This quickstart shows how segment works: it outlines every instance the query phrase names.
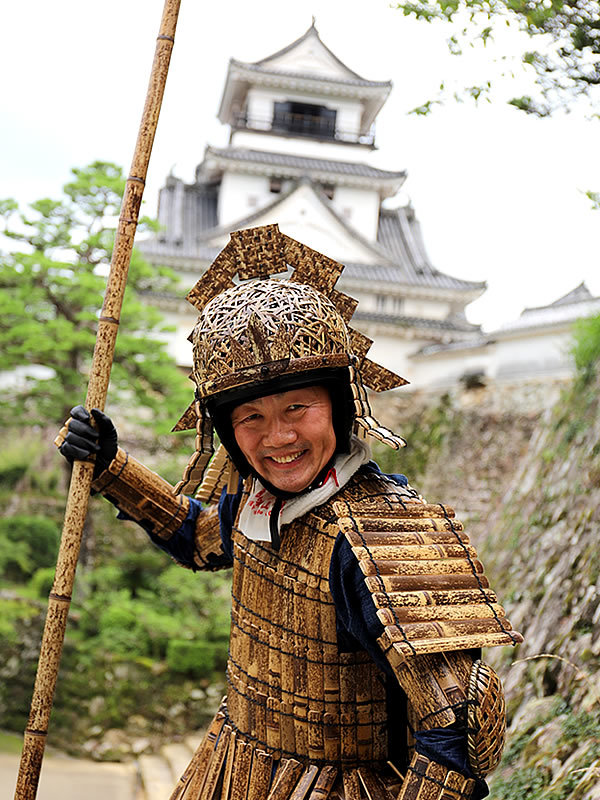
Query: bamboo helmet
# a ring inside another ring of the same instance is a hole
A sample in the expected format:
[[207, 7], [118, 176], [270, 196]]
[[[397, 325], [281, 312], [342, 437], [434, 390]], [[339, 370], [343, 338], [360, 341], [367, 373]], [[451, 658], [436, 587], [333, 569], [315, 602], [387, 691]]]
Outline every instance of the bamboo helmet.
[[[406, 384], [405, 380], [365, 357], [372, 341], [347, 325], [358, 302], [333, 288], [344, 266], [281, 233], [276, 224], [232, 233], [230, 241], [186, 297], [201, 313], [189, 338], [193, 346], [193, 370], [190, 376], [196, 386], [196, 398], [173, 430], [197, 428], [196, 450], [176, 491], [200, 482], [213, 450], [213, 425], [238, 469], [244, 476], [248, 466], [235, 442], [229, 421], [231, 409], [245, 400], [301, 386], [326, 384], [334, 400], [333, 422], [339, 449], [344, 450], [351, 430], [372, 436], [398, 450], [405, 441], [382, 426], [371, 416], [365, 385], [379, 391]], [[292, 268], [288, 281], [270, 277], [288, 272]]]

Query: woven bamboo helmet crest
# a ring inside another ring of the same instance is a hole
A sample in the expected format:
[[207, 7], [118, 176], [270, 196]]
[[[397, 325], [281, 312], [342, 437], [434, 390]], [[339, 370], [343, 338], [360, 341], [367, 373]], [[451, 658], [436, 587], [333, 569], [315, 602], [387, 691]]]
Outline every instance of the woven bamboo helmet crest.
[[[201, 315], [189, 338], [193, 345], [194, 367], [190, 377], [196, 385], [196, 399], [172, 430], [197, 429], [196, 450], [175, 490], [176, 494], [200, 482], [213, 450], [213, 430], [206, 404], [241, 387], [267, 387], [274, 379], [336, 368], [347, 369], [354, 407], [354, 427], [357, 432], [372, 436], [396, 449], [406, 444], [403, 439], [382, 426], [372, 417], [365, 387], [380, 391], [404, 385], [405, 380], [365, 357], [373, 341], [347, 325], [358, 302], [334, 288], [344, 265], [279, 232], [277, 224], [233, 232], [229, 242], [186, 297]], [[271, 278], [288, 272], [292, 268], [289, 280]]]

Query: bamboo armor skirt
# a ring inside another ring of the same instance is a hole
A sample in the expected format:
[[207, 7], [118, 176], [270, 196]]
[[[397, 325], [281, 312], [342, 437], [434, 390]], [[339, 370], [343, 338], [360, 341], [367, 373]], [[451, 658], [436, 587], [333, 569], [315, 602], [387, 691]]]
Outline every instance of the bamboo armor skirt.
[[[172, 800], [316, 800], [320, 798], [389, 798], [397, 794], [401, 779], [388, 764], [386, 697], [382, 674], [365, 652], [340, 653], [337, 642], [335, 609], [328, 582], [329, 563], [340, 526], [329, 502], [284, 528], [281, 550], [277, 553], [266, 543], [250, 541], [234, 528], [234, 557], [230, 654], [227, 668], [228, 696], [172, 796]], [[361, 477], [360, 484], [354, 480], [334, 498], [371, 488], [378, 494], [394, 491], [386, 481]]]

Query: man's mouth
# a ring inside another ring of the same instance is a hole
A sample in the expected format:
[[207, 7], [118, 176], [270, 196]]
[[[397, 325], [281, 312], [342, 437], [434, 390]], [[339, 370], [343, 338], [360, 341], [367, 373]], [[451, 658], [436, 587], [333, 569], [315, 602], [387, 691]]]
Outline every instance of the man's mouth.
[[296, 460], [303, 455], [305, 451], [295, 451], [295, 452], [279, 456], [270, 455], [266, 457], [278, 464], [287, 464], [292, 462]]

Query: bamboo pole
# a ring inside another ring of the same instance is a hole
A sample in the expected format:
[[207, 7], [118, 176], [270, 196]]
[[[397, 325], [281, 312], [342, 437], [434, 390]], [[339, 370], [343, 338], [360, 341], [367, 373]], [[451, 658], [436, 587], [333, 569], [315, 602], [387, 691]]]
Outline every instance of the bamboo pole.
[[[124, 194], [94, 351], [86, 400], [86, 408], [104, 408], [110, 376], [122, 304], [147, 171], [165, 87], [181, 0], [165, 0], [149, 83], [131, 167]], [[68, 496], [54, 582], [50, 594], [28, 724], [26, 729], [14, 800], [32, 800], [36, 797], [72, 592], [93, 474], [93, 463], [79, 461], [74, 463]]]

